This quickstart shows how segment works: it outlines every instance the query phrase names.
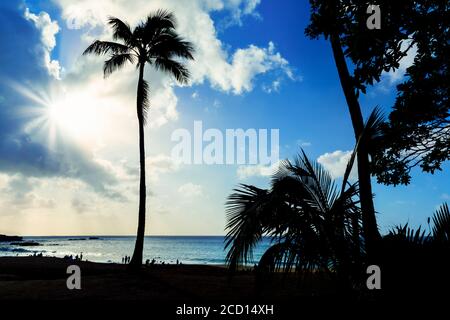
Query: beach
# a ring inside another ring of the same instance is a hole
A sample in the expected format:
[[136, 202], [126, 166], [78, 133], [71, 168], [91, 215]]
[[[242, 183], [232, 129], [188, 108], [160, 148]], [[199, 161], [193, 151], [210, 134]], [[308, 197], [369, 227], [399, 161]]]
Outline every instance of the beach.
[[[123, 256], [132, 254], [136, 236], [116, 236], [90, 235], [88, 236], [24, 236], [22, 243], [11, 241], [0, 242], [0, 256], [28, 256], [38, 254], [54, 257], [74, 256], [83, 254], [83, 260], [106, 263], [121, 263]], [[224, 236], [146, 236], [143, 254], [144, 261], [155, 259], [157, 263], [175, 264], [177, 260], [184, 264], [211, 265], [221, 265], [225, 264]], [[254, 250], [254, 262], [255, 264], [270, 244], [270, 239], [264, 237]], [[35, 244], [30, 246], [26, 246], [22, 244]]]
[[[283, 280], [283, 275], [278, 275], [263, 287], [257, 285], [255, 276], [251, 271], [246, 272], [242, 271], [231, 277], [227, 269], [222, 266], [184, 265], [158, 265], [143, 267], [138, 273], [131, 273], [127, 270], [126, 265], [77, 261], [70, 261], [59, 258], [47, 257], [0, 257], [0, 295], [3, 299], [14, 300], [18, 299], [47, 300], [146, 300], [154, 302], [169, 302], [174, 301], [223, 303], [227, 301], [238, 301], [261, 300], [273, 302], [290, 300], [315, 294], [310, 289], [310, 282], [307, 278], [300, 287], [297, 281]], [[70, 275], [66, 273], [67, 267], [74, 264], [78, 265], [81, 270], [81, 290], [69, 290], [66, 285], [66, 280]], [[332, 293], [331, 289], [315, 281], [314, 288], [320, 290], [322, 294]]]

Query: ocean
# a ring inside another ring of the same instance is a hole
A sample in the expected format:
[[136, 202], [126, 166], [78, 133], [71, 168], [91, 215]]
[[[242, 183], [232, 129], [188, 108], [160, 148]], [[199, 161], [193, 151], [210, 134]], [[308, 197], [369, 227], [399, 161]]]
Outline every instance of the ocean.
[[[23, 237], [24, 241], [33, 241], [39, 243], [39, 246], [22, 246], [12, 245], [7, 242], [0, 242], [0, 256], [26, 256], [41, 253], [45, 256], [63, 257], [67, 255], [78, 255], [83, 254], [83, 260], [97, 262], [120, 263], [125, 255], [131, 256], [133, 252], [135, 237], [131, 236], [47, 236], [43, 237]], [[144, 247], [144, 261], [154, 259], [158, 262], [175, 263], [177, 259], [184, 264], [202, 264], [221, 265], [225, 263], [224, 236], [146, 236]], [[252, 264], [258, 261], [261, 256], [270, 244], [269, 238], [264, 238], [254, 250]]]

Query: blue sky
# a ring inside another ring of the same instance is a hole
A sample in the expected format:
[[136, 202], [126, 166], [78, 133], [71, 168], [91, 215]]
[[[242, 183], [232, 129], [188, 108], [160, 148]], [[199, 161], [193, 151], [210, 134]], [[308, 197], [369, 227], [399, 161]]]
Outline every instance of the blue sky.
[[[81, 58], [81, 53], [93, 39], [111, 37], [105, 22], [108, 15], [115, 15], [134, 24], [152, 10], [162, 7], [173, 11], [179, 20], [179, 32], [197, 46], [196, 61], [189, 65], [194, 78], [188, 86], [180, 87], [169, 78], [149, 69], [146, 74], [151, 87], [151, 110], [149, 124], [146, 128], [149, 190], [148, 211], [149, 221], [148, 234], [223, 234], [225, 221], [224, 206], [227, 194], [240, 182], [268, 186], [267, 170], [248, 169], [238, 165], [177, 165], [169, 156], [175, 142], [170, 140], [171, 133], [180, 128], [192, 130], [194, 121], [202, 120], [204, 128], [216, 128], [223, 131], [235, 128], [280, 129], [280, 158], [293, 157], [302, 145], [311, 159], [318, 159], [338, 178], [354, 141], [352, 128], [328, 41], [307, 39], [303, 34], [309, 18], [308, 1], [204, 0], [186, 2], [181, 0], [159, 1], [77, 1], [61, 0], [45, 1], [17, 0], [0, 3], [0, 34], [6, 45], [0, 52], [0, 197], [0, 232], [28, 235], [101, 234], [134, 234], [137, 218], [137, 122], [134, 115], [136, 74], [132, 67], [103, 80], [101, 58]], [[431, 175], [414, 171], [411, 185], [398, 187], [374, 185], [375, 200], [379, 223], [383, 232], [398, 223], [423, 224], [439, 204], [450, 198], [448, 163], [442, 172]], [[401, 69], [394, 74], [387, 74], [360, 99], [365, 116], [378, 104], [387, 112], [395, 99], [395, 89], [412, 57], [406, 57]]]

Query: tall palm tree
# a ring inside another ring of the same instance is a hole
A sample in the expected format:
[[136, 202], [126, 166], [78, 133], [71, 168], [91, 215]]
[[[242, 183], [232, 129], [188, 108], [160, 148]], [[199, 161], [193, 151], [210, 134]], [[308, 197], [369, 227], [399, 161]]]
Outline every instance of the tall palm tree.
[[186, 59], [193, 60], [193, 45], [183, 39], [177, 34], [175, 17], [172, 13], [164, 10], [159, 10], [150, 15], [133, 29], [126, 22], [114, 17], [109, 18], [108, 22], [113, 30], [113, 38], [116, 42], [96, 40], [82, 54], [109, 55], [109, 59], [105, 61], [103, 69], [105, 78], [128, 63], [136, 64], [139, 74], [137, 90], [137, 114], [139, 130], [140, 173], [139, 215], [138, 222], [137, 235], [134, 252], [130, 263], [130, 267], [138, 267], [142, 265], [146, 212], [145, 154], [144, 139], [144, 126], [146, 122], [149, 105], [148, 96], [149, 85], [144, 79], [144, 68], [147, 63], [156, 69], [173, 75], [178, 82], [186, 84], [190, 75], [187, 69], [179, 59]]

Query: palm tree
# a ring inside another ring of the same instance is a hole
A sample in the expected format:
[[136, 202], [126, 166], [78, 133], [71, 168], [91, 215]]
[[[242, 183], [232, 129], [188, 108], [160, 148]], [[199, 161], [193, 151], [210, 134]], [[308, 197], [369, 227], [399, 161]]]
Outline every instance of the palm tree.
[[227, 202], [227, 233], [225, 247], [229, 249], [226, 257], [230, 270], [236, 270], [240, 264], [251, 261], [253, 248], [265, 236], [272, 237], [272, 245], [263, 255], [258, 264], [258, 270], [274, 271], [281, 269], [285, 271], [308, 271], [317, 270], [348, 279], [360, 263], [363, 253], [360, 244], [361, 211], [358, 205], [358, 183], [348, 183], [348, 178], [355, 156], [351, 158], [340, 190], [329, 174], [320, 164], [310, 161], [303, 151], [293, 162], [288, 160], [284, 161], [272, 178], [271, 188], [267, 190], [243, 184], [230, 195]]
[[360, 145], [369, 145], [378, 137], [384, 117], [379, 108], [375, 108], [370, 115], [365, 124], [347, 165], [340, 189], [328, 173], [319, 163], [310, 161], [303, 151], [293, 162], [286, 160], [280, 166], [278, 171], [273, 175], [270, 189], [261, 189], [250, 185], [242, 184], [230, 195], [226, 204], [227, 210], [227, 232], [225, 247], [228, 251], [226, 258], [229, 266], [232, 271], [237, 269], [239, 265], [251, 261], [253, 249], [263, 236], [272, 237], [272, 246], [264, 253], [259, 262], [258, 269], [263, 270], [306, 271], [319, 270], [334, 275], [345, 285], [362, 285], [361, 278], [365, 271], [363, 265], [368, 262], [365, 248], [366, 236], [362, 229], [363, 215], [360, 206], [358, 182], [350, 183], [349, 179]]
[[147, 118], [149, 85], [144, 79], [144, 68], [147, 63], [156, 69], [173, 75], [178, 82], [186, 84], [190, 75], [187, 69], [179, 59], [188, 59], [193, 60], [193, 45], [180, 37], [176, 32], [176, 22], [173, 14], [164, 10], [159, 10], [154, 13], [150, 14], [145, 21], [140, 23], [132, 30], [126, 22], [114, 17], [109, 18], [108, 22], [113, 30], [113, 38], [116, 42], [96, 40], [84, 51], [83, 55], [89, 54], [102, 55], [109, 54], [109, 59], [105, 61], [103, 69], [105, 78], [128, 63], [136, 64], [139, 74], [137, 92], [137, 114], [139, 129], [140, 175], [139, 214], [136, 243], [130, 265], [133, 269], [142, 265], [145, 228], [146, 206], [145, 162], [144, 127]]

